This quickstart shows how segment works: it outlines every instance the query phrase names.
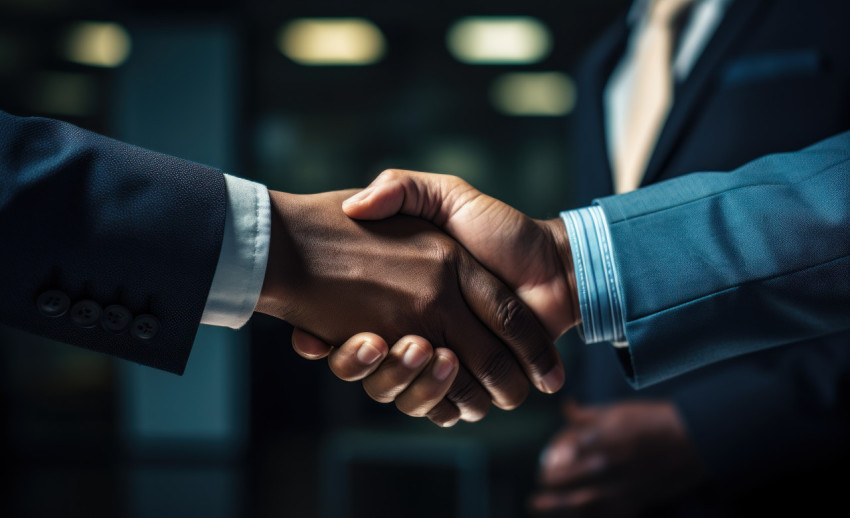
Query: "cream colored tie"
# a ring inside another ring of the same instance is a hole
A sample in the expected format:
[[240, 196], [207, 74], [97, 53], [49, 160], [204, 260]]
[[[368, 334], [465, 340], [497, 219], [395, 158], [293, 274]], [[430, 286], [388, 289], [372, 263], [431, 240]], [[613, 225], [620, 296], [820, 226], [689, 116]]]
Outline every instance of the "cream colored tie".
[[673, 41], [676, 35], [673, 26], [677, 16], [695, 0], [653, 0], [646, 24], [636, 43], [634, 85], [629, 99], [625, 121], [626, 132], [615, 155], [615, 187], [618, 194], [636, 189], [641, 182], [644, 172], [672, 103], [673, 81], [671, 67]]

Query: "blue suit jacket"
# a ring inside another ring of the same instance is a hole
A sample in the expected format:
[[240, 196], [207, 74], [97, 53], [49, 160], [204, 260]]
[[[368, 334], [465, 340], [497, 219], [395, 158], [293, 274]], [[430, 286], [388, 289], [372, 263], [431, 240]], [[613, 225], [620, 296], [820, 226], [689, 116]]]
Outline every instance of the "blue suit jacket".
[[[773, 153], [794, 151], [850, 129], [850, 34], [843, 25], [850, 13], [850, 4], [839, 0], [741, 0], [734, 2], [686, 81], [676, 86], [674, 105], [644, 177], [643, 186], [697, 171], [731, 171], [759, 157]], [[794, 337], [823, 336], [716, 364], [635, 392], [623, 379], [621, 366], [612, 347], [579, 346], [573, 391], [584, 401], [602, 403], [625, 397], [654, 397], [674, 400], [696, 445], [717, 480], [763, 479], [846, 451], [848, 387], [850, 383], [850, 332], [811, 334], [797, 328]], [[841, 309], [822, 300], [803, 314], [788, 296], [772, 297], [768, 288], [743, 304], [770, 302], [750, 313], [759, 322], [742, 319], [735, 308], [715, 304], [712, 308], [729, 310], [752, 336], [737, 335], [732, 341], [726, 341], [735, 330], [716, 321], [695, 328], [682, 307], [675, 322], [667, 320], [661, 304], [671, 309], [676, 298], [699, 286], [675, 281], [682, 274], [701, 274], [706, 258], [718, 261], [708, 271], [714, 281], [728, 274], [747, 275], [750, 263], [742, 262], [734, 247], [770, 259], [758, 267], [782, 267], [769, 252], [779, 246], [798, 247], [802, 242], [780, 236], [766, 248], [750, 234], [731, 234], [730, 221], [746, 224], [745, 211], [762, 209], [768, 220], [756, 218], [748, 232], [761, 229], [776, 239], [769, 187], [755, 206], [732, 190], [713, 196], [705, 227], [681, 223], [673, 235], [660, 213], [653, 219], [658, 228], [637, 237], [651, 239], [659, 248], [636, 258], [637, 248], [618, 244], [623, 269], [629, 289], [629, 335], [635, 342], [634, 373], [644, 385], [746, 347], [754, 349], [765, 345], [766, 337], [790, 340], [784, 333], [794, 321], [812, 330], [810, 317], [824, 317], [827, 328], [840, 319]], [[602, 97], [603, 87], [625, 48], [629, 28], [622, 17], [591, 48], [577, 73], [579, 100], [573, 121], [577, 176], [576, 207], [614, 193], [606, 150]], [[669, 202], [672, 190], [680, 201], [700, 194], [683, 183], [622, 197], [623, 210], [633, 213]], [[826, 231], [842, 213], [833, 206], [805, 204], [803, 212], [793, 213], [803, 225], [815, 223], [813, 217], [826, 217]], [[722, 190], [741, 178], [716, 176], [687, 180], [702, 189]], [[694, 259], [695, 250], [678, 256], [667, 245], [682, 238], [700, 242], [700, 259]], [[781, 310], [801, 318], [779, 323], [769, 317], [771, 310]], [[658, 277], [644, 277], [647, 267], [664, 277], [668, 292], [651, 284]], [[616, 223], [618, 243], [627, 239], [631, 223]], [[602, 202], [616, 218], [618, 202]], [[818, 286], [821, 294], [839, 286]], [[622, 364], [632, 369], [631, 358]]]
[[[217, 262], [222, 239], [225, 214], [225, 184], [221, 171], [124, 144], [58, 121], [36, 118], [19, 118], [0, 111], [0, 280], [3, 292], [0, 302], [0, 322], [56, 340], [104, 352], [157, 368], [179, 373], [183, 371], [198, 327]], [[65, 306], [55, 300], [60, 316], [47, 316], [41, 295], [50, 292], [67, 295]], [[142, 336], [133, 332], [134, 319], [147, 314], [155, 329]], [[109, 326], [106, 313], [96, 313], [111, 306], [120, 312]], [[87, 301], [81, 312], [76, 319], [73, 309], [79, 301]]]
[[599, 199], [609, 223], [614, 254], [623, 287], [630, 375], [638, 386], [651, 384], [717, 361], [771, 347], [829, 335], [850, 329], [850, 131], [798, 152], [767, 156], [730, 173], [694, 174], [660, 183], [629, 194]]

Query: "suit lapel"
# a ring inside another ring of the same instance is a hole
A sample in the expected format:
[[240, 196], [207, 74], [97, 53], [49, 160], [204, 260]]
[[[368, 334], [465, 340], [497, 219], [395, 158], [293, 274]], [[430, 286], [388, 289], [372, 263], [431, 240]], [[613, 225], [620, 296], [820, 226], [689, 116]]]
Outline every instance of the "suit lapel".
[[739, 0], [732, 3], [720, 24], [685, 81], [676, 88], [673, 106], [656, 145], [641, 183], [642, 186], [653, 182], [663, 170], [671, 153], [685, 135], [690, 120], [712, 82], [717, 76], [718, 65], [739, 38], [747, 33], [743, 30], [755, 20], [754, 16], [763, 0]]
[[625, 16], [621, 16], [603, 35], [595, 46], [588, 52], [579, 75], [579, 96], [586, 95], [579, 100], [575, 121], [575, 140], [578, 145], [578, 199], [579, 205], [587, 204], [594, 198], [610, 195], [613, 191], [612, 170], [608, 154], [605, 123], [604, 90], [608, 79], [623, 53], [627, 42], [628, 28]]

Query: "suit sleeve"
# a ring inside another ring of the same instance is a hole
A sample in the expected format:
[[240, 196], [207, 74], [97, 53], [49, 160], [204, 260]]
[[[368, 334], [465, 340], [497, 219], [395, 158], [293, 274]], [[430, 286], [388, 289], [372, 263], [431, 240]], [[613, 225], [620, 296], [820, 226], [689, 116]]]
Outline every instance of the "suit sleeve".
[[614, 260], [621, 280], [626, 337], [630, 347], [619, 350], [629, 378], [639, 388], [716, 361], [770, 347], [831, 334], [850, 328], [850, 131], [795, 153], [772, 155], [750, 163], [731, 173], [699, 173], [671, 180], [627, 194], [599, 199], [609, 225]]
[[38, 118], [21, 118], [0, 112], [0, 274], [4, 290], [0, 298], [0, 323], [60, 341], [106, 353], [171, 372], [183, 373], [216, 267], [224, 229], [226, 195], [223, 174], [217, 170], [122, 143], [58, 121]]
[[668, 396], [675, 402], [691, 437], [717, 486], [732, 490], [748, 488], [805, 469], [826, 465], [846, 455], [850, 449], [846, 439], [850, 433], [850, 422], [847, 411], [847, 390], [850, 379], [850, 331], [793, 344], [699, 370], [686, 377], [686, 382], [674, 385]]

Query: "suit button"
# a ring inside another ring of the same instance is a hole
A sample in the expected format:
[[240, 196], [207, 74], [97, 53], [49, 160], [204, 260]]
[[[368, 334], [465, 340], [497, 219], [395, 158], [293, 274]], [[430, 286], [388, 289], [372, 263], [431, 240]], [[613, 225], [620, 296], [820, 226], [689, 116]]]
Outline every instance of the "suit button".
[[41, 294], [37, 300], [37, 306], [40, 313], [45, 316], [52, 317], [58, 317], [64, 315], [68, 310], [70, 306], [70, 298], [64, 292], [57, 290], [48, 290]]
[[119, 305], [111, 305], [104, 308], [101, 323], [102, 327], [108, 331], [115, 333], [120, 333], [126, 330], [129, 326], [133, 319], [131, 312], [126, 307]]
[[85, 328], [93, 327], [100, 319], [102, 312], [100, 305], [93, 301], [84, 299], [74, 304], [71, 308], [71, 319], [77, 326]]
[[138, 340], [145, 342], [153, 340], [157, 335], [160, 328], [160, 324], [157, 318], [151, 315], [139, 315], [134, 320], [131, 329], [131, 334]]

